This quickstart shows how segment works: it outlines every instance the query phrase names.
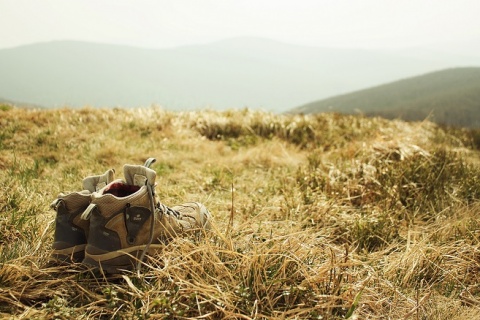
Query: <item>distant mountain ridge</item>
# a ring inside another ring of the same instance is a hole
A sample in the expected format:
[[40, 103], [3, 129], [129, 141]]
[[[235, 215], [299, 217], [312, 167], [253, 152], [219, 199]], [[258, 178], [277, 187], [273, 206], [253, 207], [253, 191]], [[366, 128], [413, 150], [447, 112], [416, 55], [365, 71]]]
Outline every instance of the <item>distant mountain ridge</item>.
[[[187, 46], [168, 49], [149, 49], [115, 45], [69, 41], [42, 43], [0, 50], [0, 96], [13, 101], [19, 101], [46, 106], [66, 106], [79, 107], [87, 105], [106, 107], [133, 107], [157, 104], [173, 110], [193, 109], [207, 107], [219, 109], [251, 107], [274, 111], [284, 111], [315, 99], [336, 95], [443, 68], [460, 65], [465, 61], [456, 56], [438, 54], [435, 59], [430, 59], [424, 55], [377, 51], [307, 47], [285, 44], [277, 41], [247, 37], [226, 40], [204, 45]], [[480, 58], [469, 60], [480, 65]]]
[[428, 117], [437, 123], [454, 126], [480, 128], [480, 67], [472, 67], [468, 68], [454, 68], [421, 75], [370, 88], [309, 103], [290, 110], [294, 113], [306, 113], [337, 112], [350, 114], [359, 112], [369, 116], [380, 116], [391, 119], [396, 118], [413, 121], [421, 121]]

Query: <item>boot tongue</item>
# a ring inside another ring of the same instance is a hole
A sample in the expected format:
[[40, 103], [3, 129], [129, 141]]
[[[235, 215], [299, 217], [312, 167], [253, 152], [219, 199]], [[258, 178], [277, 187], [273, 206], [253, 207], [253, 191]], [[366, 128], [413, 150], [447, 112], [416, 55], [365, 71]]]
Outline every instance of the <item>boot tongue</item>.
[[103, 175], [93, 176], [86, 177], [83, 181], [83, 189], [91, 192], [95, 192], [106, 186], [108, 184], [114, 180], [114, 169], [111, 169], [106, 171]]
[[145, 185], [147, 180], [150, 185], [153, 186], [155, 185], [156, 172], [153, 170], [144, 166], [138, 165], [129, 165], [125, 164], [124, 167], [124, 175], [127, 185], [133, 185], [141, 187]]

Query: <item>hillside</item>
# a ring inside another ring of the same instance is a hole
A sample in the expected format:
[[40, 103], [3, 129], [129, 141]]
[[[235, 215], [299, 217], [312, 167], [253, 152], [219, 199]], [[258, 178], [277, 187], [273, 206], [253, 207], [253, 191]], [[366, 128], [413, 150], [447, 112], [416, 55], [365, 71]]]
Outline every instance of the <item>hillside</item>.
[[[7, 108], [0, 110], [0, 288], [0, 314], [2, 318], [69, 319], [73, 318], [250, 319], [478, 319], [480, 304], [480, 226], [478, 215], [480, 208], [480, 159], [465, 131], [446, 131], [430, 122], [413, 123], [335, 114], [303, 115], [278, 115], [250, 110], [171, 112], [156, 108], [126, 109], [72, 109], [38, 110]], [[188, 201], [202, 201], [214, 215], [213, 228], [201, 238], [179, 238], [167, 244], [159, 255], [151, 256], [139, 272], [103, 275], [80, 264], [60, 265], [50, 260], [55, 214], [50, 205], [59, 192], [78, 191], [83, 177], [114, 168], [119, 179], [124, 164], [142, 164], [150, 156], [158, 160], [151, 166], [157, 173], [156, 191], [164, 205], [172, 205]]]
[[480, 128], [480, 68], [457, 68], [439, 71], [386, 84], [371, 88], [333, 97], [303, 105], [292, 110], [293, 113], [339, 112], [352, 114], [360, 112], [366, 115], [378, 115], [390, 119], [399, 118], [412, 121], [422, 121], [428, 117], [432, 120], [440, 124], [463, 127]]
[[88, 105], [98, 107], [138, 107], [156, 104], [171, 110], [182, 110], [208, 107], [218, 109], [251, 107], [280, 112], [319, 98], [345, 93], [417, 74], [468, 63], [480, 65], [480, 57], [469, 57], [432, 53], [424, 54], [403, 52], [391, 52], [307, 47], [291, 45], [265, 39], [247, 38], [236, 38], [209, 44], [165, 49], [149, 49], [105, 44], [65, 41], [35, 44], [8, 49], [0, 50], [0, 91], [0, 96], [13, 101], [20, 101], [51, 107], [82, 107]]
[[42, 108], [42, 106], [36, 105], [34, 104], [21, 102], [8, 100], [1, 97], [0, 98], [0, 107], [3, 106], [8, 107], [13, 106], [21, 108]]

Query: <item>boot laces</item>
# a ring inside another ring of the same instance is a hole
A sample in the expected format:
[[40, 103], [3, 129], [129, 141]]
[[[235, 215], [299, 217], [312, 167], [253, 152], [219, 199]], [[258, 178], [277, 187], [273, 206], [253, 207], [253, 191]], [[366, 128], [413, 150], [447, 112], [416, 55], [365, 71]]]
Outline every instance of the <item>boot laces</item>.
[[157, 210], [160, 211], [161, 214], [164, 214], [176, 217], [177, 219], [180, 215], [181, 214], [177, 211], [159, 202], [157, 204]]
[[152, 217], [150, 222], [149, 239], [144, 250], [141, 255], [138, 261], [137, 266], [137, 271], [140, 276], [140, 271], [141, 265], [150, 246], [153, 241], [154, 232], [155, 218], [155, 213], [160, 212], [160, 214], [164, 214], [176, 217], [177, 219], [180, 215], [179, 212], [159, 202], [158, 201], [156, 209], [155, 207], [155, 195], [153, 187], [147, 182], [146, 184], [149, 196], [151, 212], [152, 212]]

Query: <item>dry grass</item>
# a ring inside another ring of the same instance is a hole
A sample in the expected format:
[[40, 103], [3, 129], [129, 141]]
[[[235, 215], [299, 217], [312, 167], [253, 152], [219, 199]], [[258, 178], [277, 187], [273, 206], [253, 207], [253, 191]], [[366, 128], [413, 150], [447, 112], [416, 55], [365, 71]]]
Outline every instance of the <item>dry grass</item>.
[[[3, 317], [24, 318], [48, 318], [273, 319], [478, 319], [480, 312], [480, 222], [478, 218], [480, 189], [477, 151], [471, 149], [464, 133], [453, 135], [428, 122], [414, 123], [329, 114], [314, 116], [276, 115], [248, 110], [217, 112], [211, 111], [176, 113], [155, 108], [99, 110], [95, 109], [27, 110], [4, 108], [0, 112], [0, 312]], [[124, 163], [141, 164], [148, 157], [158, 158], [153, 167], [158, 175], [157, 191], [164, 203], [170, 205], [192, 200], [204, 202], [214, 215], [214, 230], [201, 240], [179, 239], [167, 245], [161, 254], [148, 260], [139, 276], [135, 273], [104, 277], [80, 265], [52, 266], [48, 263], [53, 234], [54, 213], [48, 205], [60, 191], [78, 190], [82, 177], [115, 168], [120, 174]]]

